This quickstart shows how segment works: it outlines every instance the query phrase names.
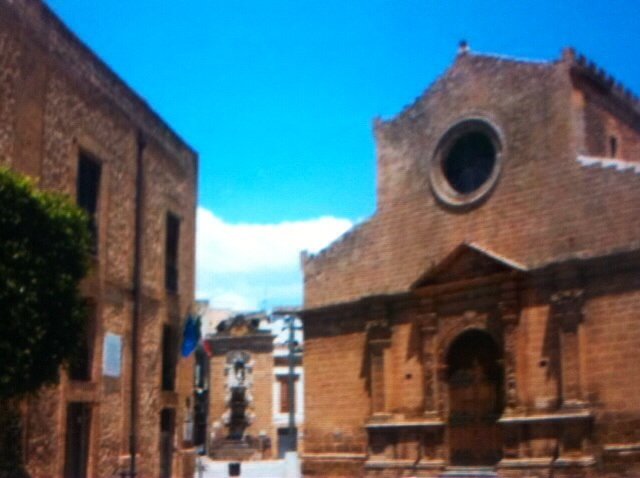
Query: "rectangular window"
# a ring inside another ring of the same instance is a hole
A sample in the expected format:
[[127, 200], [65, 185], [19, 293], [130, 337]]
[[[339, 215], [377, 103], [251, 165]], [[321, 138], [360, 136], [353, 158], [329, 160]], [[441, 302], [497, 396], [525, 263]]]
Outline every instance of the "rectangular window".
[[93, 356], [95, 336], [96, 313], [96, 306], [95, 302], [87, 302], [87, 314], [84, 332], [79, 352], [70, 366], [69, 371], [69, 375], [72, 380], [83, 381], [87, 381], [91, 379], [91, 375], [93, 362]]
[[170, 325], [166, 324], [163, 326], [162, 349], [162, 390], [171, 391], [175, 389], [175, 377], [177, 346], [174, 328]]
[[101, 166], [99, 162], [93, 159], [84, 153], [81, 153], [79, 157], [76, 188], [77, 204], [88, 213], [90, 224], [89, 223], [93, 252], [97, 254], [98, 248], [98, 233], [99, 229], [98, 222], [98, 209], [101, 171]]
[[[289, 413], [290, 410], [289, 405], [289, 398], [291, 393], [294, 393], [294, 400], [295, 398], [295, 392], [297, 377], [294, 377], [293, 390], [290, 390], [289, 381], [288, 376], [279, 376], [278, 379], [280, 386], [280, 413]], [[295, 399], [294, 401], [294, 412], [295, 410]]]
[[67, 417], [64, 478], [86, 478], [89, 450], [90, 429], [91, 421], [91, 409], [89, 403], [81, 402], [70, 402], [67, 407]]
[[178, 258], [179, 236], [180, 221], [178, 217], [170, 213], [167, 213], [166, 222], [166, 236], [165, 259], [165, 286], [168, 291], [173, 292], [177, 292], [178, 288]]

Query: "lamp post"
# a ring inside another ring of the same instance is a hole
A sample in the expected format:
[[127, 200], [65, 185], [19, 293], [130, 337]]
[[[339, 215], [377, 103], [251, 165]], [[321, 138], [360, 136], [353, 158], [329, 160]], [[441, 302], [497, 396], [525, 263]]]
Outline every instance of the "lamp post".
[[288, 396], [288, 426], [287, 435], [289, 442], [289, 451], [296, 451], [297, 447], [297, 433], [295, 417], [296, 412], [295, 407], [295, 378], [296, 352], [301, 351], [295, 339], [295, 332], [303, 328], [295, 323], [298, 316], [298, 310], [294, 309], [275, 309], [273, 314], [278, 317], [282, 317], [288, 330], [288, 336], [286, 341], [288, 352], [288, 366], [287, 385], [289, 393]]
[[289, 443], [292, 452], [293, 451], [297, 450], [297, 435], [295, 423], [295, 344], [295, 316], [289, 314], [285, 319], [289, 328], [288, 347], [288, 364], [289, 368], [288, 373], [288, 388], [289, 392], [288, 397], [289, 419], [288, 429]]

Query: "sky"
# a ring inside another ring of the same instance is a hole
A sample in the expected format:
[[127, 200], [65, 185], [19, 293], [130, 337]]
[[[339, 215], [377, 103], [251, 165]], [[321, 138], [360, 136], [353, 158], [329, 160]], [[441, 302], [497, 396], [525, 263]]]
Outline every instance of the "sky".
[[536, 59], [558, 59], [562, 48], [570, 44], [640, 95], [639, 1], [543, 0], [539, 1], [435, 0], [201, 0], [183, 1], [153, 0], [100, 0], [46, 0], [65, 23], [144, 99], [200, 154], [197, 247], [197, 297], [210, 299], [213, 306], [244, 310], [302, 303], [302, 280], [299, 265], [299, 250], [317, 251], [375, 211], [375, 146], [371, 128], [375, 117], [391, 118], [417, 97], [453, 62], [460, 39], [468, 40], [472, 51]]

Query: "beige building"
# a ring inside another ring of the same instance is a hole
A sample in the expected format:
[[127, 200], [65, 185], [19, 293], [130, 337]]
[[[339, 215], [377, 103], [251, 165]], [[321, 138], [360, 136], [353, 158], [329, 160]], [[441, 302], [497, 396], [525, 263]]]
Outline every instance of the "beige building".
[[[283, 457], [284, 453], [295, 446], [296, 436], [288, 433], [290, 410], [294, 412], [294, 424], [299, 436], [304, 420], [304, 376], [302, 360], [302, 333], [299, 326], [295, 332], [296, 345], [293, 360], [292, 389], [290, 380], [287, 318], [293, 318], [298, 326], [300, 322], [290, 314], [280, 314], [251, 313], [232, 315], [223, 320], [217, 322], [216, 329], [205, 337], [205, 347], [210, 355], [208, 366], [208, 397], [209, 453], [213, 458], [221, 460], [250, 460]], [[220, 317], [220, 311], [212, 309], [202, 317]]]
[[417, 100], [391, 119], [376, 121], [378, 200], [376, 214], [323, 251], [304, 259], [306, 407], [303, 469], [306, 476], [428, 477], [591, 478], [640, 476], [640, 280], [640, 182], [640, 101], [606, 72], [569, 48], [550, 61], [534, 61], [472, 53], [464, 44], [454, 62]]
[[28, 470], [34, 477], [82, 476], [116, 476], [131, 469], [130, 451], [135, 451], [135, 470], [139, 476], [174, 476], [191, 474], [188, 429], [191, 404], [192, 366], [189, 360], [178, 360], [178, 346], [184, 319], [193, 300], [194, 278], [194, 240], [197, 168], [197, 154], [133, 91], [90, 50], [40, 0], [17, 0], [0, 4], [0, 164], [32, 177], [41, 188], [67, 193], [91, 214], [95, 245], [92, 269], [81, 288], [91, 307], [86, 358], [64, 373], [59, 386], [46, 389], [25, 403], [24, 452]]

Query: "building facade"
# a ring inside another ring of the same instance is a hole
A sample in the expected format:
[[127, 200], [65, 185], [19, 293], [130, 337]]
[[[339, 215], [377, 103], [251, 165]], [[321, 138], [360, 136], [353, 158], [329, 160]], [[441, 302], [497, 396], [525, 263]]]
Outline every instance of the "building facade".
[[[287, 451], [300, 450], [303, 439], [304, 411], [304, 368], [303, 364], [304, 342], [302, 325], [297, 315], [298, 310], [284, 309], [276, 309], [272, 317], [272, 331], [274, 335], [273, 372], [273, 421], [277, 436], [277, 456], [282, 459]], [[293, 417], [293, 434], [290, 427]]]
[[215, 334], [208, 335], [205, 339], [208, 343], [206, 347], [211, 353], [209, 368], [209, 415], [210, 431], [209, 454], [212, 458], [220, 460], [249, 460], [271, 458], [273, 454], [272, 445], [276, 440], [272, 420], [273, 345], [273, 336], [268, 325], [268, 318], [264, 313], [234, 315], [220, 322]]
[[40, 0], [17, 0], [0, 4], [0, 164], [32, 177], [39, 187], [68, 194], [90, 214], [94, 243], [91, 270], [81, 287], [90, 311], [84, 358], [62, 373], [61, 383], [28, 399], [24, 405], [24, 451], [27, 470], [34, 476], [120, 476], [134, 469], [139, 476], [175, 476], [192, 474], [189, 431], [193, 365], [187, 360], [178, 360], [180, 330], [194, 296], [194, 242], [197, 166], [197, 154], [136, 94], [70, 31]]
[[640, 472], [640, 335], [640, 215], [640, 105], [636, 97], [590, 61], [568, 48], [558, 60], [541, 62], [475, 54], [463, 45], [453, 65], [419, 98], [393, 119], [375, 122], [378, 157], [377, 210], [372, 217], [314, 256], [303, 255], [305, 282], [305, 433], [303, 469], [306, 476], [441, 476], [570, 477], [629, 476]]
[[[249, 460], [282, 458], [285, 452], [296, 449], [304, 417], [304, 376], [302, 360], [302, 335], [298, 321], [291, 313], [278, 313], [270, 315], [263, 313], [232, 314], [227, 318], [217, 322], [217, 331], [205, 337], [205, 348], [210, 355], [209, 362], [201, 368], [208, 371], [208, 390], [209, 456], [219, 460]], [[290, 335], [288, 319], [294, 321], [294, 344], [292, 357], [289, 348]], [[293, 410], [294, 434], [289, 433], [290, 410]], [[221, 316], [214, 310], [202, 315], [206, 317]]]

